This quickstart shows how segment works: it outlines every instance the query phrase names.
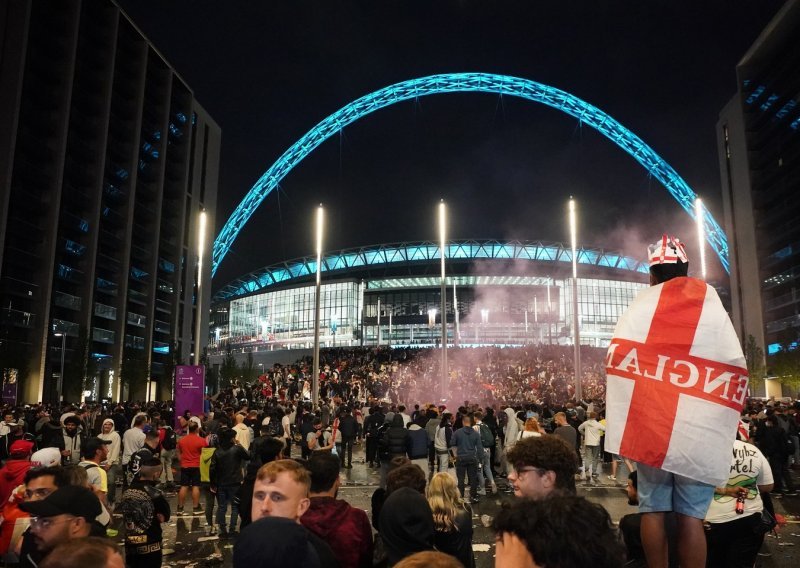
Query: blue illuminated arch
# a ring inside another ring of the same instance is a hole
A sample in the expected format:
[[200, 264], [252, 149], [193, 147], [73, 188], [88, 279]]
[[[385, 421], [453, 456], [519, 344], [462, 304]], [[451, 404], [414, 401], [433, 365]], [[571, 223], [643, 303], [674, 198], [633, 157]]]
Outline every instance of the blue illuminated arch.
[[[346, 105], [320, 122], [284, 152], [260, 178], [233, 212], [214, 242], [212, 264], [212, 277], [240, 231], [263, 200], [296, 165], [323, 142], [346, 126], [370, 113], [396, 103], [428, 95], [459, 92], [482, 92], [515, 96], [550, 106], [567, 114], [594, 128], [627, 152], [664, 186], [690, 216], [695, 219], [694, 202], [696, 195], [674, 169], [636, 135], [598, 108], [564, 91], [526, 79], [503, 75], [479, 73], [459, 73], [435, 75], [401, 82], [368, 94]], [[702, 215], [707, 240], [718, 256], [725, 270], [729, 272], [728, 247], [726, 235], [706, 208]]]
[[[402, 242], [347, 249], [325, 254], [321, 261], [321, 272], [334, 276], [338, 274], [351, 274], [355, 271], [393, 266], [436, 263], [440, 256], [440, 244], [433, 242]], [[528, 261], [543, 264], [561, 264], [571, 268], [572, 258], [571, 247], [558, 243], [486, 240], [470, 240], [466, 241], [450, 241], [446, 246], [446, 259], [479, 259]], [[316, 256], [308, 256], [265, 267], [241, 276], [221, 288], [214, 296], [213, 302], [225, 301], [263, 291], [274, 286], [287, 286], [297, 282], [309, 281], [316, 275]], [[600, 270], [613, 269], [649, 274], [649, 263], [609, 251], [582, 247], [577, 249], [578, 264], [593, 266]]]

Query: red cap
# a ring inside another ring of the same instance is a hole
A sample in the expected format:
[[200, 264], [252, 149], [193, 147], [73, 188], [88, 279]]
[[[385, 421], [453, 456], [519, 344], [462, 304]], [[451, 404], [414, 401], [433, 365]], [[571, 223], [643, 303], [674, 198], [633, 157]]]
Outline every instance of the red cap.
[[32, 452], [34, 446], [33, 442], [26, 440], [18, 440], [13, 442], [9, 448], [9, 455], [30, 455]]

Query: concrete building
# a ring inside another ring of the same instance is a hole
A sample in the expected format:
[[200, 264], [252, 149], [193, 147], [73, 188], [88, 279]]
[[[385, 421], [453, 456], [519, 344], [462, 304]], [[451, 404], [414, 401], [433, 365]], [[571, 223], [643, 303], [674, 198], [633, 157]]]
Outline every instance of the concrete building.
[[800, 326], [800, 198], [800, 101], [800, 0], [789, 0], [769, 24], [737, 65], [737, 93], [721, 112], [717, 128], [725, 226], [730, 241], [732, 316], [736, 330], [744, 342], [751, 334], [766, 353], [774, 353], [784, 345], [796, 344]]
[[[195, 347], [193, 334], [199, 214], [205, 208], [208, 228], [214, 226], [221, 130], [195, 99], [192, 90], [112, 0], [53, 2], [17, 0], [0, 4], [0, 340], [0, 365], [7, 380], [19, 378], [19, 401], [57, 400], [60, 381], [65, 398], [119, 399], [123, 397], [170, 396], [173, 365], [190, 361]], [[210, 228], [204, 238], [206, 255], [210, 252], [214, 232]], [[210, 262], [202, 264], [205, 283], [210, 279]], [[205, 287], [202, 302], [208, 307], [210, 286]]]

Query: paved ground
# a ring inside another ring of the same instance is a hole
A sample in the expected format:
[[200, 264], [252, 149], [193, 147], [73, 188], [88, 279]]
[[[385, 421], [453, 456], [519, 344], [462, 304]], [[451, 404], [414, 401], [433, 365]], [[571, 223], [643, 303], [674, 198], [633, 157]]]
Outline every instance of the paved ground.
[[[164, 547], [175, 552], [164, 556], [164, 566], [190, 568], [232, 566], [233, 541], [207, 536], [205, 530], [205, 516], [174, 518], [164, 527], [165, 540]], [[779, 538], [769, 537], [762, 551], [771, 556], [760, 556], [757, 566], [764, 568], [788, 568], [800, 565], [800, 497], [785, 497], [775, 500], [777, 512], [787, 516], [789, 523], [779, 531]], [[370, 498], [378, 482], [378, 476], [372, 473], [363, 463], [363, 452], [359, 451], [354, 459], [354, 468], [342, 474], [343, 483], [340, 497], [370, 513]], [[514, 499], [504, 494], [500, 496], [485, 498], [475, 508], [474, 520], [475, 531], [473, 539], [477, 568], [491, 568], [494, 564], [494, 539], [491, 530], [484, 527], [481, 522], [481, 515], [495, 516], [503, 499]], [[579, 494], [603, 505], [617, 523], [621, 516], [634, 511], [629, 505], [622, 484], [616, 485], [603, 476], [603, 481], [596, 486], [590, 487], [579, 485]], [[174, 511], [177, 499], [172, 495], [171, 502]], [[622, 467], [619, 479], [628, 476]]]

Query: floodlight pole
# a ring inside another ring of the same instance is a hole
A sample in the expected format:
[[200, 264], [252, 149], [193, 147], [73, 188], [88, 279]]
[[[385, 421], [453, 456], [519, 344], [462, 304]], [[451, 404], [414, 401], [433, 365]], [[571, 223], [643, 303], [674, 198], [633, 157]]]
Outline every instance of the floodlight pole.
[[315, 406], [318, 404], [319, 392], [319, 377], [320, 363], [319, 359], [320, 325], [321, 276], [322, 235], [323, 231], [324, 215], [324, 210], [321, 203], [317, 209], [316, 222], [316, 281], [315, 304], [314, 352], [313, 355], [312, 398], [312, 402]]
[[449, 387], [447, 357], [447, 344], [446, 299], [445, 265], [446, 231], [446, 207], [444, 201], [441, 199], [439, 207], [440, 256], [441, 260], [441, 326], [442, 334], [441, 338], [442, 346], [441, 345], [442, 353], [440, 386], [441, 398], [445, 398]]
[[63, 377], [65, 365], [65, 348], [66, 332], [59, 333], [54, 333], [55, 337], [61, 337], [61, 343], [60, 372], [59, 379], [57, 383], [57, 399], [59, 403], [63, 402]]
[[700, 270], [701, 276], [704, 281], [707, 279], [705, 252], [705, 231], [703, 222], [704, 210], [702, 199], [698, 197], [695, 200], [695, 218], [697, 230], [699, 256], [700, 262]]
[[573, 326], [575, 386], [575, 395], [578, 402], [582, 400], [581, 361], [580, 352], [580, 345], [578, 287], [577, 262], [577, 230], [576, 209], [574, 199], [570, 196], [569, 205], [569, 219], [572, 255]]
[[199, 212], [198, 225], [197, 256], [197, 274], [196, 289], [195, 340], [193, 362], [194, 365], [199, 365], [200, 359], [202, 324], [202, 296], [203, 292], [202, 288], [203, 278], [203, 257], [204, 255], [207, 215], [204, 209]]

